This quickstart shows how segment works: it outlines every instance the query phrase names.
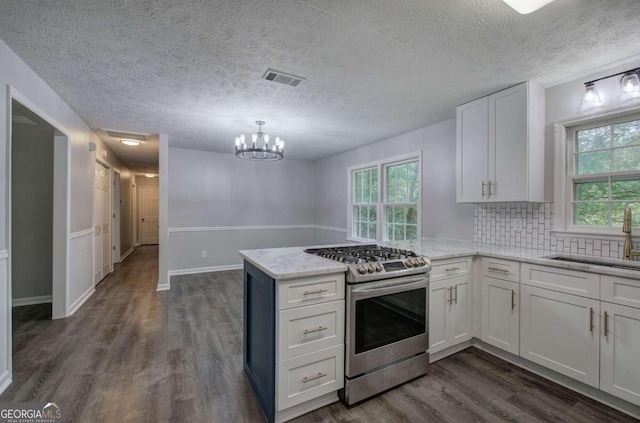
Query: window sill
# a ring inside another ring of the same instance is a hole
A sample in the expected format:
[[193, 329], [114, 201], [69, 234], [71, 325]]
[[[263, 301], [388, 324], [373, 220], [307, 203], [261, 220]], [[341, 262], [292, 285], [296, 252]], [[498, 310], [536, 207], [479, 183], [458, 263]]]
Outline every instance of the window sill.
[[[609, 231], [592, 231], [584, 230], [586, 231], [572, 230], [555, 230], [550, 232], [552, 235], [570, 237], [589, 239], [597, 238], [597, 239], [613, 241], [621, 241], [625, 239], [625, 234], [621, 232]], [[636, 233], [632, 233], [632, 236], [635, 242], [636, 241], [640, 240], [640, 234]]]

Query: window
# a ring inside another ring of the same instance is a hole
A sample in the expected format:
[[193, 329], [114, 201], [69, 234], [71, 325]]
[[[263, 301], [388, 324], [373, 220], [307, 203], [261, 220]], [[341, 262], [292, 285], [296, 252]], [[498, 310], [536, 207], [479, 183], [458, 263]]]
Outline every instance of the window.
[[640, 116], [619, 118], [593, 124], [574, 127], [568, 129], [567, 150], [566, 214], [569, 226], [580, 228], [620, 228], [623, 222], [623, 209], [628, 205], [632, 208], [633, 227], [640, 227]]
[[349, 170], [350, 185], [349, 228], [350, 238], [358, 240], [387, 241], [416, 240], [420, 238], [420, 222], [421, 162], [419, 152], [406, 156], [393, 158], [388, 160], [355, 167]]

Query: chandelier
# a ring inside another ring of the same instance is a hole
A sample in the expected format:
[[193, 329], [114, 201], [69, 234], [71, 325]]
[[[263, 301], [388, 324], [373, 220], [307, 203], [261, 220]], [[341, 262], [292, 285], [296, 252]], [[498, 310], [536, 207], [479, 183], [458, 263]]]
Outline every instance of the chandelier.
[[283, 159], [284, 149], [284, 141], [277, 136], [273, 145], [269, 145], [270, 137], [268, 134], [263, 134], [261, 127], [266, 124], [263, 120], [254, 122], [259, 126], [259, 130], [251, 136], [252, 142], [250, 146], [246, 144], [246, 140], [245, 135], [241, 135], [235, 138], [235, 155], [240, 158], [250, 160], [268, 160], [273, 161]]

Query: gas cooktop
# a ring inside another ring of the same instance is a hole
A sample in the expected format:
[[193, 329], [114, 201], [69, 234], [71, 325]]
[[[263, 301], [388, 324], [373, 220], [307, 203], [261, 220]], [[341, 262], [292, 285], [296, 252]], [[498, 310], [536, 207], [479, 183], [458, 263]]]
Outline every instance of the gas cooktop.
[[421, 257], [413, 251], [381, 246], [373, 244], [355, 245], [321, 248], [315, 248], [303, 250], [307, 253], [348, 264], [347, 283], [356, 283], [386, 279], [429, 272], [432, 262], [426, 257]]

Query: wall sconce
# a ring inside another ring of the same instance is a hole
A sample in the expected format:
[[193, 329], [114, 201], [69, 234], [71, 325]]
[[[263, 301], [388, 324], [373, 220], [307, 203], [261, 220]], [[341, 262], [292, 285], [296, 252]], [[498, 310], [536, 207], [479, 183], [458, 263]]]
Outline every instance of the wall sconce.
[[583, 95], [582, 104], [597, 104], [601, 102], [600, 96], [598, 94], [595, 83], [602, 80], [622, 75], [620, 82], [620, 95], [635, 93], [640, 93], [640, 81], [639, 76], [640, 72], [640, 68], [629, 70], [604, 77], [591, 81], [585, 83], [585, 91]]

